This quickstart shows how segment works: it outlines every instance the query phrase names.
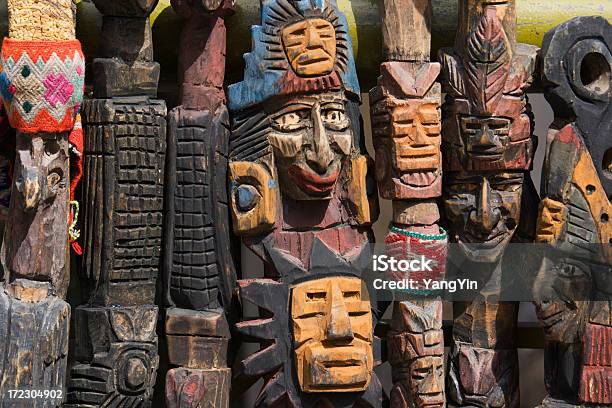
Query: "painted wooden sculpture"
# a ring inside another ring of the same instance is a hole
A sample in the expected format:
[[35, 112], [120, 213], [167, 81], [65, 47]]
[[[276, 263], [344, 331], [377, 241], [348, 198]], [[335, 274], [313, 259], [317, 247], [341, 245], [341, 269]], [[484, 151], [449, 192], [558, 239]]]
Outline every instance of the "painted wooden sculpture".
[[519, 406], [518, 363], [516, 346], [517, 302], [497, 302], [501, 282], [507, 274], [517, 273], [512, 265], [504, 269], [503, 254], [508, 243], [533, 239], [535, 227], [535, 192], [528, 173], [536, 145], [533, 135], [533, 119], [525, 92], [532, 80], [537, 48], [515, 43], [516, 26], [515, 1], [497, 2], [462, 0], [460, 4], [458, 32], [454, 49], [442, 50], [440, 54], [447, 94], [443, 109], [442, 149], [445, 177], [443, 197], [446, 219], [452, 241], [457, 243], [467, 260], [459, 274], [471, 272], [470, 262], [486, 266], [487, 272], [481, 277], [480, 294], [470, 303], [454, 305], [454, 323], [447, 381], [448, 404], [459, 406], [497, 407], [515, 407]]
[[177, 367], [170, 370], [166, 377], [166, 407], [209, 406], [219, 408], [228, 407], [231, 372], [227, 365], [227, 355], [230, 333], [226, 315], [231, 315], [231, 303], [236, 280], [231, 250], [227, 180], [229, 137], [229, 119], [223, 88], [225, 68], [225, 17], [232, 12], [233, 1], [223, 0], [205, 2], [193, 0], [172, 0], [172, 6], [185, 20], [181, 36], [181, 48], [179, 60], [180, 94], [181, 105], [170, 111], [166, 174], [166, 209], [163, 262], [165, 301], [167, 305], [165, 328], [170, 364]]
[[541, 271], [536, 285], [537, 313], [545, 330], [546, 342], [545, 367], [548, 396], [542, 405], [546, 407], [601, 406], [612, 404], [612, 255], [609, 245], [612, 241], [612, 226], [609, 219], [612, 214], [612, 141], [610, 137], [612, 130], [612, 26], [602, 17], [579, 17], [562, 24], [546, 34], [543, 45], [541, 69], [546, 97], [555, 112], [555, 119], [549, 131], [542, 185], [542, 193], [536, 242], [551, 244], [554, 248]]
[[85, 100], [83, 111], [84, 130], [86, 135], [82, 217], [84, 250], [81, 284], [88, 299], [75, 312], [75, 361], [68, 386], [68, 407], [97, 406], [150, 406], [158, 363], [156, 326], [158, 309], [154, 302], [160, 259], [162, 232], [164, 157], [166, 141], [166, 109], [164, 101], [155, 100], [160, 66], [153, 61], [152, 35], [148, 15], [157, 4], [156, 0], [123, 1], [95, 0], [95, 5], [104, 16], [102, 28], [102, 44], [92, 66], [93, 98]]
[[364, 155], [359, 113], [360, 96], [346, 19], [340, 12], [335, 0], [263, 0], [261, 6], [261, 24], [253, 27], [253, 49], [245, 56], [246, 68], [244, 80], [228, 88], [228, 104], [232, 117], [230, 148], [230, 200], [234, 233], [242, 238], [243, 243], [265, 262], [265, 278], [238, 281], [240, 300], [258, 306], [258, 318], [237, 323], [235, 328], [244, 341], [259, 343], [260, 349], [240, 362], [234, 385], [236, 392], [259, 379], [265, 380], [254, 406], [321, 407], [379, 407], [382, 403], [382, 387], [373, 369], [379, 362], [377, 340], [372, 334], [376, 320], [367, 290], [359, 276], [371, 260], [371, 209], [376, 210], [375, 189], [368, 195], [368, 158]]
[[[75, 7], [71, 0], [37, 1], [9, 1], [9, 37], [4, 39], [2, 47], [2, 71], [0, 75], [0, 90], [10, 125], [16, 130], [16, 147], [11, 198], [1, 252], [4, 274], [0, 281], [0, 406], [18, 406], [22, 401], [11, 400], [10, 389], [44, 389], [64, 392], [68, 350], [70, 307], [64, 300], [69, 281], [69, 229], [71, 193], [78, 182], [82, 145], [82, 132], [78, 123], [78, 113], [83, 94], [85, 63], [80, 44], [75, 38]], [[29, 400], [28, 407], [60, 407], [62, 396], [54, 399]], [[70, 175], [71, 163], [75, 171]]]
[[[440, 109], [441, 99], [441, 86], [436, 80], [440, 72], [440, 64], [430, 62], [432, 5], [430, 0], [380, 0], [385, 61], [382, 65], [377, 87], [370, 91], [371, 112], [376, 160], [376, 175], [381, 196], [393, 200], [393, 217], [390, 231], [385, 240], [388, 255], [400, 259], [413, 259], [422, 255], [437, 262], [438, 268], [426, 276], [397, 276], [401, 279], [431, 278], [440, 281], [444, 276], [447, 235], [438, 225], [439, 211], [436, 199], [442, 192], [441, 125]], [[413, 300], [394, 302], [391, 329], [387, 337], [388, 357], [392, 367], [393, 385], [390, 398], [392, 407], [445, 407], [443, 358], [444, 348], [442, 325], [442, 303], [435, 293], [420, 291], [411, 294]]]

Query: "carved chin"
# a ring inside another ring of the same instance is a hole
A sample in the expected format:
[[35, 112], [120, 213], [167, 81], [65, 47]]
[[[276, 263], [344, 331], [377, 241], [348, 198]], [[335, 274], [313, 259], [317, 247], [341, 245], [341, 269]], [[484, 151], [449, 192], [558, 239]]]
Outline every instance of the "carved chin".
[[302, 389], [306, 392], [355, 392], [364, 390], [369, 386], [370, 376], [369, 354], [366, 347], [353, 346], [337, 347], [325, 347], [320, 344], [306, 345], [304, 352], [303, 380]]
[[401, 175], [401, 179], [402, 183], [410, 187], [415, 188], [423, 188], [432, 186], [438, 180], [440, 175], [439, 171], [433, 170], [429, 171], [417, 171]]
[[[330, 198], [340, 174], [340, 168], [336, 165], [330, 166], [326, 174], [322, 175], [315, 172], [306, 166], [296, 164], [289, 167], [287, 173], [289, 181], [308, 197], [302, 199], [323, 199]], [[296, 199], [300, 198], [294, 197]]]
[[468, 259], [474, 262], [485, 262], [490, 263], [498, 261], [511, 240], [513, 235], [513, 231], [506, 231], [490, 238], [479, 240], [474, 239], [468, 235], [463, 236], [459, 236], [457, 241]]
[[569, 307], [564, 301], [559, 300], [557, 301], [536, 303], [536, 314], [542, 325], [547, 340], [566, 343], [570, 343], [574, 341], [579, 325], [579, 314], [574, 303], [573, 308]]

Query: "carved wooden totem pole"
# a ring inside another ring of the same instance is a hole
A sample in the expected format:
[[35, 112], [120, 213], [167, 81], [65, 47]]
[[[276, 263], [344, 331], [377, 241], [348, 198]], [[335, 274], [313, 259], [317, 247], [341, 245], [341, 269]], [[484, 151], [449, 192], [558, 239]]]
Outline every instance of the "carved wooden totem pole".
[[440, 57], [446, 82], [447, 97], [443, 107], [442, 149], [445, 177], [443, 194], [446, 219], [452, 241], [456, 243], [467, 260], [459, 273], [470, 273], [470, 263], [486, 266], [485, 276], [480, 276], [480, 294], [469, 304], [455, 304], [455, 316], [447, 382], [449, 404], [460, 406], [499, 407], [518, 407], [519, 401], [516, 331], [518, 302], [498, 302], [502, 279], [517, 271], [511, 266], [504, 271], [503, 253], [508, 243], [533, 239], [535, 224], [531, 228], [528, 221], [535, 218], [534, 191], [529, 174], [535, 145], [532, 133], [533, 119], [525, 92], [531, 83], [537, 48], [516, 43], [515, 1], [495, 2], [476, 0], [461, 0], [459, 8], [459, 24], [455, 48], [441, 51]]
[[227, 180], [229, 137], [229, 118], [223, 86], [225, 66], [226, 34], [224, 18], [232, 12], [233, 1], [172, 0], [172, 6], [184, 19], [179, 60], [179, 76], [181, 105], [170, 112], [166, 174], [166, 209], [163, 268], [167, 309], [165, 327], [170, 364], [177, 367], [169, 371], [166, 378], [166, 406], [171, 407], [190, 407], [203, 406], [220, 408], [229, 407], [231, 371], [227, 366], [227, 352], [230, 334], [227, 318], [231, 311], [231, 301], [236, 280], [231, 251]]
[[164, 101], [155, 100], [159, 73], [159, 64], [153, 62], [152, 35], [148, 16], [157, 4], [156, 0], [122, 1], [96, 0], [95, 5], [104, 16], [99, 57], [94, 60], [92, 68], [94, 98], [85, 100], [83, 112], [84, 129], [86, 136], [83, 196], [83, 233], [84, 251], [82, 266], [82, 285], [89, 296], [87, 303], [75, 310], [75, 364], [72, 368], [68, 392], [68, 406], [149, 406], [158, 364], [156, 325], [158, 310], [154, 303], [160, 261], [162, 229], [164, 159], [166, 139], [166, 109]]
[[[413, 259], [422, 255], [436, 261], [436, 269], [425, 276], [401, 276], [402, 279], [419, 280], [425, 278], [439, 280], [444, 277], [447, 236], [445, 231], [438, 226], [439, 211], [436, 199], [442, 192], [441, 125], [440, 111], [441, 87], [436, 81], [440, 71], [440, 64], [430, 62], [432, 0], [380, 0], [385, 58], [377, 87], [370, 91], [370, 98], [374, 143], [376, 151], [376, 176], [382, 198], [393, 200], [393, 220], [386, 241], [388, 255], [400, 259]], [[391, 400], [391, 407], [445, 407], [443, 356], [444, 350], [442, 326], [442, 302], [436, 294], [420, 290], [410, 294], [414, 300], [395, 302], [390, 331], [387, 338], [388, 357], [392, 367], [393, 385]]]
[[537, 313], [545, 330], [546, 340], [545, 366], [548, 396], [543, 403], [543, 407], [609, 406], [612, 402], [612, 254], [609, 245], [612, 241], [612, 225], [609, 219], [612, 214], [612, 139], [612, 26], [602, 17], [579, 17], [560, 25], [546, 34], [542, 51], [542, 72], [546, 98], [554, 108], [555, 120], [549, 131], [547, 151], [542, 184], [543, 199], [540, 206], [537, 241], [554, 247], [536, 281]]
[[[69, 233], [71, 193], [78, 182], [82, 145], [82, 131], [76, 121], [83, 95], [85, 63], [80, 44], [75, 38], [75, 6], [71, 0], [38, 1], [8, 1], [9, 23], [9, 37], [4, 39], [2, 47], [2, 71], [0, 75], [0, 91], [10, 124], [16, 131], [16, 148], [12, 192], [1, 252], [4, 275], [0, 280], [0, 404], [4, 407], [23, 406], [23, 400], [11, 400], [9, 390], [28, 389], [64, 391], [68, 346], [70, 307], [64, 300], [69, 280]], [[60, 407], [63, 399], [60, 395], [57, 399], [41, 398], [27, 400], [28, 406]], [[70, 175], [70, 164], [76, 170]]]
[[368, 158], [364, 155], [359, 113], [359, 91], [347, 22], [334, 0], [263, 0], [261, 6], [261, 25], [253, 26], [253, 49], [246, 57], [244, 81], [228, 87], [228, 105], [233, 118], [230, 144], [230, 201], [234, 232], [241, 237], [244, 244], [265, 262], [265, 278], [238, 281], [240, 300], [258, 306], [258, 318], [237, 323], [236, 328], [245, 341], [259, 343], [260, 349], [242, 361], [235, 380], [236, 389], [262, 378], [264, 383], [255, 405], [259, 407], [379, 407], [382, 403], [382, 387], [373, 369], [379, 362], [377, 357], [378, 345], [372, 331], [376, 322], [367, 290], [359, 276], [371, 261], [370, 240], [371, 208], [376, 210], [375, 190], [369, 197], [367, 184]]

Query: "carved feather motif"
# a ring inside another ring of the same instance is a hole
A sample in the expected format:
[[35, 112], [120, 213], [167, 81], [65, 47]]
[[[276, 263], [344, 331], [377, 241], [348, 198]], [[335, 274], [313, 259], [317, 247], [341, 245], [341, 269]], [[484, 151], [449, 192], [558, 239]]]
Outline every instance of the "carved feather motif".
[[510, 63], [510, 56], [502, 25], [493, 8], [487, 8], [476, 29], [471, 34], [468, 39], [466, 60], [464, 62], [466, 73], [466, 90], [470, 95], [471, 102], [476, 110], [484, 114], [492, 114], [501, 96], [509, 73]]

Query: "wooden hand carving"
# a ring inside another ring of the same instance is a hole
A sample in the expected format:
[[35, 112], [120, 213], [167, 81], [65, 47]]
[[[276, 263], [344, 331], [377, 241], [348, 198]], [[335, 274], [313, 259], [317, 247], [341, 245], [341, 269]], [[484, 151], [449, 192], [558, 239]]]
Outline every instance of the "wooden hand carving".
[[[440, 265], [430, 276], [394, 274], [397, 279], [413, 279], [423, 285], [422, 278], [443, 279], [445, 270], [447, 234], [438, 226], [439, 210], [435, 200], [442, 194], [441, 119], [441, 86], [436, 80], [440, 72], [440, 64], [430, 62], [432, 5], [430, 0], [381, 0], [379, 4], [382, 18], [385, 61], [381, 66], [381, 75], [378, 80], [378, 86], [370, 91], [370, 98], [374, 145], [376, 152], [376, 175], [381, 196], [393, 200], [393, 220], [385, 242], [388, 255], [400, 260], [411, 260], [425, 255]], [[441, 369], [443, 357], [442, 302], [435, 293], [414, 293], [412, 301], [394, 302], [391, 329], [387, 337], [387, 345], [393, 378], [391, 397], [391, 407], [445, 407], [444, 373]]]
[[165, 299], [167, 306], [165, 327], [171, 365], [177, 367], [168, 371], [166, 378], [166, 403], [167, 407], [204, 406], [224, 408], [229, 406], [231, 372], [226, 361], [230, 333], [227, 319], [233, 316], [232, 300], [236, 280], [232, 252], [234, 248], [229, 235], [229, 210], [227, 192], [229, 121], [223, 88], [225, 64], [225, 17], [232, 13], [232, 1], [172, 1], [173, 7], [184, 19], [180, 48], [179, 69], [181, 105], [170, 112], [166, 175], [166, 210], [163, 265]]
[[253, 27], [253, 50], [245, 56], [246, 66], [244, 81], [230, 86], [228, 92], [228, 104], [232, 117], [230, 148], [230, 197], [234, 232], [242, 238], [244, 244], [265, 262], [265, 279], [238, 280], [241, 301], [254, 303], [260, 310], [259, 319], [237, 322], [236, 327], [246, 341], [261, 343], [261, 349], [242, 361], [234, 389], [240, 389], [263, 377], [264, 385], [255, 405], [265, 407], [280, 405], [294, 407], [334, 406], [339, 407], [375, 407], [381, 404], [382, 390], [373, 368], [378, 364], [372, 305], [359, 277], [370, 256], [368, 227], [373, 221], [376, 204], [374, 191], [367, 191], [369, 159], [363, 154], [359, 116], [359, 92], [347, 23], [334, 0], [299, 1], [295, 0], [267, 0], [262, 2], [261, 25]]
[[[469, 304], [454, 304], [455, 318], [447, 384], [449, 400], [456, 406], [515, 407], [519, 405], [518, 374], [518, 361], [516, 353], [516, 323], [518, 303], [498, 301], [500, 282], [506, 274], [514, 274], [516, 270], [505, 270], [504, 252], [510, 242], [524, 242], [532, 238], [534, 226], [527, 225], [536, 198], [529, 174], [534, 153], [533, 116], [524, 91], [531, 85], [537, 48], [516, 43], [516, 1], [494, 2], [464, 0], [459, 3], [459, 27], [454, 48], [440, 51], [440, 56], [447, 94], [443, 109], [442, 148], [445, 176], [443, 196], [445, 216], [452, 241], [456, 242], [469, 261], [486, 266], [486, 276], [482, 276], [481, 294]], [[471, 269], [464, 264], [466, 273]]]
[[[2, 244], [1, 259], [4, 271], [0, 288], [0, 406], [14, 405], [9, 389], [37, 389], [62, 390], [65, 385], [71, 307], [64, 301], [69, 279], [69, 235], [70, 203], [80, 174], [70, 172], [70, 160], [75, 168], [80, 168], [83, 141], [77, 117], [83, 94], [85, 65], [80, 43], [75, 40], [75, 8], [71, 1], [9, 1], [9, 37], [5, 38], [2, 47], [1, 93], [8, 122], [16, 130], [11, 195]], [[31, 407], [62, 406], [62, 396], [54, 399], [31, 400]]]
[[612, 27], [605, 19], [597, 17], [574, 18], [547, 33], [543, 44], [541, 69], [545, 86], [545, 95], [553, 109], [556, 118], [550, 129], [541, 191], [545, 198], [541, 203], [536, 241], [553, 246], [536, 280], [536, 310], [546, 334], [546, 382], [548, 395], [541, 406], [548, 407], [565, 404], [578, 405], [611, 405], [610, 383], [612, 364], [610, 360], [610, 341], [612, 334], [612, 289], [609, 282], [611, 257], [609, 246], [612, 238], [609, 216], [612, 212], [610, 169], [612, 144], [607, 136], [611, 132], [612, 110]]
[[92, 63], [94, 96], [85, 100], [83, 108], [84, 131], [86, 135], [83, 198], [83, 218], [84, 254], [82, 260], [82, 281], [86, 303], [75, 310], [75, 359], [68, 388], [68, 407], [79, 407], [85, 404], [116, 406], [129, 405], [150, 406], [157, 372], [158, 362], [156, 325], [159, 308], [155, 305], [155, 292], [159, 271], [162, 234], [164, 159], [166, 148], [166, 107], [163, 101], [155, 100], [160, 65], [153, 61], [151, 30], [148, 17], [158, 1], [123, 0], [119, 1], [95, 1], [96, 5], [103, 14], [102, 41], [98, 57]]

